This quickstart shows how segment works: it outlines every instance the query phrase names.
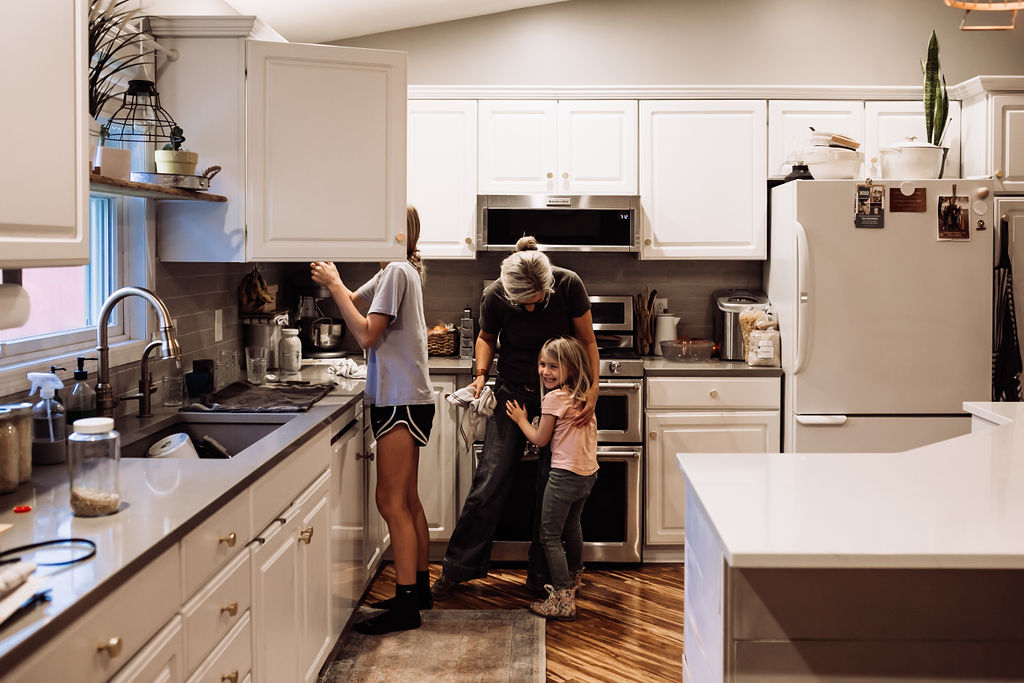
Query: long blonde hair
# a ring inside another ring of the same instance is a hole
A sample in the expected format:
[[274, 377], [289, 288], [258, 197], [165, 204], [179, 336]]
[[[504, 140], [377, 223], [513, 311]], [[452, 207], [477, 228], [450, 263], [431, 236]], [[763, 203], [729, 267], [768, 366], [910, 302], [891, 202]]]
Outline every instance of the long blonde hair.
[[592, 383], [589, 357], [581, 343], [573, 337], [564, 336], [550, 339], [543, 344], [539, 355], [546, 355], [555, 361], [562, 370], [564, 382], [563, 386], [574, 400], [585, 400]]
[[549, 295], [554, 292], [554, 277], [550, 261], [544, 253], [539, 251], [536, 239], [530, 236], [524, 236], [517, 241], [516, 251], [501, 262], [500, 280], [507, 298], [515, 303], [532, 298], [539, 294]]
[[425, 281], [426, 271], [426, 267], [422, 259], [421, 254], [418, 248], [418, 241], [420, 237], [421, 231], [420, 221], [417, 209], [411, 205], [407, 205], [407, 260], [416, 269], [420, 276], [421, 281]]

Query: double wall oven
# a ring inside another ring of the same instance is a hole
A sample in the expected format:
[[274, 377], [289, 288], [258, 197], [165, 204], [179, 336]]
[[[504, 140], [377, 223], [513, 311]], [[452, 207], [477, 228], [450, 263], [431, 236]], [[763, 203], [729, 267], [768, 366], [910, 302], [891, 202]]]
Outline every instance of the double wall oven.
[[[592, 296], [591, 301], [595, 332], [598, 338], [600, 355], [599, 394], [596, 410], [598, 433], [598, 479], [584, 508], [582, 519], [585, 562], [640, 562], [642, 558], [641, 494], [643, 463], [643, 362], [634, 350], [632, 297]], [[538, 466], [537, 457], [527, 450], [517, 470], [508, 499], [497, 529], [491, 557], [495, 561], [526, 560], [532, 532], [531, 524], [535, 501], [534, 487]], [[483, 445], [480, 441], [474, 445], [473, 462], [475, 466]]]

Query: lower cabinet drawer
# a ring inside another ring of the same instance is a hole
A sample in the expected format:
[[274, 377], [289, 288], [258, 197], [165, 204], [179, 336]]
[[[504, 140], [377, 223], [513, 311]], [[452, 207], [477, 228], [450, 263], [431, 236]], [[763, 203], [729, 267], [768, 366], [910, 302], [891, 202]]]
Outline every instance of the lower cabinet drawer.
[[161, 683], [182, 683], [186, 676], [182, 627], [182, 618], [176, 615], [168, 625], [157, 634], [114, 678], [110, 683], [149, 683], [157, 681]]
[[184, 592], [186, 596], [193, 595], [210, 578], [233, 558], [240, 555], [253, 534], [250, 506], [250, 491], [247, 490], [226, 504], [186, 535], [181, 544], [184, 578]]
[[186, 680], [190, 683], [239, 683], [246, 680], [251, 670], [252, 655], [251, 642], [251, 626], [249, 612], [246, 612], [192, 676]]
[[647, 408], [672, 410], [685, 409], [726, 409], [730, 410], [779, 409], [781, 400], [781, 384], [779, 378], [771, 377], [741, 378], [720, 376], [722, 377], [667, 377], [647, 378]]
[[179, 550], [176, 544], [130, 578], [54, 638], [17, 669], [11, 680], [38, 681], [74, 681], [78, 683], [90, 683], [108, 680], [131, 659], [133, 655], [177, 613], [181, 604], [181, 575]]
[[188, 674], [195, 670], [223, 638], [242, 618], [249, 611], [251, 591], [250, 554], [246, 552], [235, 559], [183, 606], [185, 649]]

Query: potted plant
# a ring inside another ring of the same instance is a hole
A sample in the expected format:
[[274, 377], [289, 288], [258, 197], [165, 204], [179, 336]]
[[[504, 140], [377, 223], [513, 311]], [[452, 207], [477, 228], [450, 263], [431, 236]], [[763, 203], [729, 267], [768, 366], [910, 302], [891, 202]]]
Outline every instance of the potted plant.
[[130, 178], [131, 164], [131, 153], [129, 149], [110, 147], [104, 146], [109, 133], [109, 127], [103, 124], [100, 128], [98, 144], [93, 161], [94, 172], [105, 177], [127, 180]]
[[171, 134], [171, 142], [165, 145], [163, 149], [155, 151], [155, 157], [156, 169], [158, 173], [163, 173], [185, 175], [194, 175], [198, 159], [198, 153], [180, 149], [185, 139], [181, 126], [173, 126]]
[[926, 138], [925, 142], [919, 142], [913, 137], [907, 138], [906, 142], [889, 146], [881, 150], [883, 176], [887, 178], [911, 178], [934, 179], [941, 178], [948, 150], [942, 143], [949, 120], [948, 113], [948, 96], [944, 76], [940, 76], [939, 46], [936, 34], [933, 29], [928, 43], [926, 59], [921, 63], [923, 78], [923, 98]]

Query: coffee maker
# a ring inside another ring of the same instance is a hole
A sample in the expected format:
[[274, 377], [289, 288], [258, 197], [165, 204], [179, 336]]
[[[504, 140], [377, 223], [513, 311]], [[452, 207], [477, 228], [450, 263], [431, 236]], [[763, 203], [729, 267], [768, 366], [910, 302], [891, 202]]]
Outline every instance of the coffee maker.
[[345, 324], [343, 319], [324, 315], [319, 302], [330, 298], [330, 291], [324, 286], [312, 286], [302, 290], [299, 295], [294, 324], [298, 329], [304, 357], [311, 358], [320, 358], [341, 357], [347, 354], [341, 349], [345, 331]]

